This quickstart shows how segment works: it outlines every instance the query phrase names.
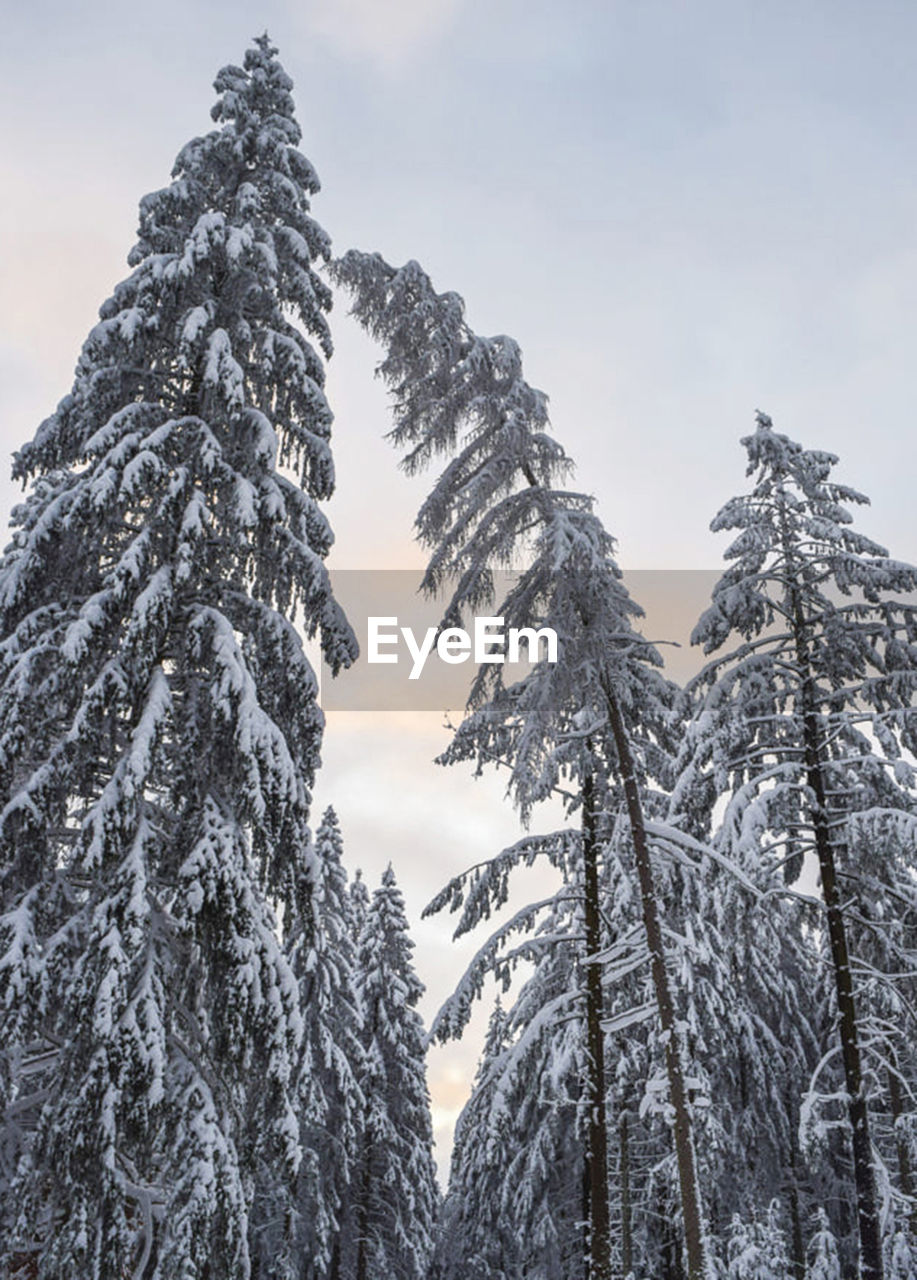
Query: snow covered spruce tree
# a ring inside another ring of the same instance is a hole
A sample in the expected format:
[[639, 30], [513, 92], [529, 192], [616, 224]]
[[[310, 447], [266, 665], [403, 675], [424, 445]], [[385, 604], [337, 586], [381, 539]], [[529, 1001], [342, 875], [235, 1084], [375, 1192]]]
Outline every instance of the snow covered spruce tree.
[[[437, 1257], [436, 1280], [458, 1280], [464, 1264], [490, 1276], [489, 1267], [544, 1280], [579, 1272], [583, 1255], [588, 1257], [590, 1180], [584, 1181], [590, 1121], [584, 973], [588, 965], [578, 831], [555, 836], [556, 849], [548, 854], [541, 837], [529, 838], [525, 862], [549, 856], [565, 881], [553, 900], [522, 909], [480, 952], [456, 998], [464, 1002], [487, 971], [504, 986], [522, 959], [535, 965], [509, 1009], [493, 1021], [471, 1098], [460, 1116]], [[644, 1104], [666, 1094], [666, 1083], [648, 1018], [653, 1009], [653, 992], [641, 965], [633, 965], [633, 939], [641, 930], [639, 895], [635, 891], [627, 822], [621, 820], [602, 842], [601, 911], [604, 939], [617, 939], [599, 953], [602, 966], [608, 1160], [610, 1251], [613, 1275], [654, 1275], [663, 1280], [683, 1276], [679, 1261], [677, 1184], [672, 1187], [670, 1141], [664, 1106]], [[462, 935], [479, 920], [476, 908], [494, 901], [471, 890], [455, 934]], [[711, 1021], [723, 1017], [723, 999], [712, 1001]], [[509, 869], [521, 860], [519, 848], [503, 855]], [[511, 944], [530, 918], [539, 920], [528, 935]], [[703, 982], [693, 999], [702, 1003], [710, 988]], [[442, 1016], [465, 1012], [450, 1001]], [[717, 1163], [701, 1151], [701, 1170]]]
[[808, 1251], [808, 1263], [805, 1274], [805, 1280], [842, 1280], [842, 1276], [837, 1244], [824, 1209], [819, 1209], [817, 1216], [817, 1228], [809, 1244]]
[[[632, 625], [641, 612], [623, 586], [611, 539], [593, 512], [590, 498], [557, 487], [571, 466], [560, 445], [548, 434], [546, 398], [523, 380], [519, 347], [509, 338], [481, 339], [467, 327], [458, 295], [438, 295], [416, 262], [395, 270], [377, 256], [350, 252], [336, 267], [337, 278], [353, 293], [355, 316], [387, 349], [380, 371], [394, 392], [395, 442], [406, 447], [404, 466], [411, 473], [444, 456], [447, 465], [417, 517], [418, 535], [432, 551], [424, 583], [429, 592], [451, 585], [444, 626], [483, 604], [509, 627], [552, 627], [559, 636], [560, 661], [539, 663], [517, 685], [505, 686], [500, 664], [482, 666], [472, 689], [468, 713], [443, 759], [505, 764], [510, 770], [510, 788], [524, 818], [564, 780], [572, 785], [571, 807], [582, 824], [576, 839], [583, 894], [585, 955], [595, 957], [603, 947], [599, 887], [608, 810], [623, 805], [629, 822], [643, 923], [630, 959], [650, 972], [658, 1048], [664, 1059], [678, 1175], [687, 1275], [696, 1280], [708, 1273], [683, 1041], [671, 983], [645, 810], [647, 780], [665, 771], [664, 740], [671, 694], [655, 652]], [[585, 1035], [590, 1280], [607, 1280], [611, 1272], [607, 1129], [601, 974], [597, 964], [584, 964], [582, 982]], [[467, 914], [481, 920], [507, 899], [506, 880], [515, 863], [542, 852], [551, 857], [571, 833], [521, 844], [451, 884], [434, 905], [459, 906], [468, 894]], [[442, 1037], [460, 1034], [488, 964], [483, 962], [474, 969], [433, 1029]], [[493, 600], [493, 569], [531, 563], [499, 606]], [[514, 927], [529, 928], [538, 911], [528, 908], [484, 950], [488, 960]]]
[[361, 871], [358, 867], [349, 886], [348, 895], [349, 900], [348, 909], [354, 944], [358, 945], [364, 928], [370, 903], [370, 895]]
[[790, 1264], [785, 1249], [783, 1232], [779, 1220], [779, 1211], [776, 1203], [772, 1203], [764, 1214], [749, 1223], [736, 1217], [731, 1224], [727, 1245], [727, 1257], [725, 1273], [727, 1280], [776, 1280], [790, 1274]]
[[426, 1076], [426, 1038], [416, 1005], [424, 989], [414, 970], [403, 898], [390, 865], [368, 905], [358, 944], [359, 987], [363, 1017], [361, 1085], [364, 1107], [351, 1193], [351, 1228], [355, 1233], [356, 1261], [352, 1274], [359, 1280], [425, 1280], [433, 1245], [433, 1233], [440, 1200], [432, 1152], [432, 1126]]
[[284, 931], [285, 953], [298, 983], [304, 1023], [303, 1041], [295, 1073], [295, 1109], [299, 1122], [303, 1156], [297, 1176], [292, 1216], [283, 1212], [290, 1195], [285, 1183], [275, 1189], [273, 1199], [282, 1201], [272, 1209], [270, 1187], [261, 1216], [266, 1225], [259, 1237], [260, 1276], [277, 1276], [279, 1259], [289, 1256], [296, 1280], [339, 1280], [354, 1273], [352, 1193], [364, 1103], [358, 1082], [363, 1073], [362, 1016], [356, 969], [356, 948], [351, 901], [342, 859], [342, 838], [335, 810], [326, 809], [312, 847], [307, 846], [299, 870], [295, 908]]
[[439, 1219], [431, 1276], [438, 1280], [458, 1280], [459, 1276], [483, 1280], [495, 1274], [522, 1274], [519, 1226], [504, 1210], [508, 1170], [518, 1147], [516, 1110], [519, 1100], [514, 1090], [516, 1079], [507, 1080], [506, 1068], [510, 1037], [506, 1012], [498, 999], [493, 1010], [470, 1097], [456, 1122], [448, 1190]]
[[[864, 972], [871, 982], [877, 971], [852, 953], [850, 929], [883, 932], [885, 915], [856, 832], [864, 821], [881, 821], [909, 834], [913, 850], [914, 814], [913, 774], [907, 758], [917, 747], [917, 614], [900, 596], [917, 588], [917, 570], [889, 559], [885, 551], [852, 528], [848, 505], [866, 502], [859, 493], [830, 479], [834, 455], [804, 448], [774, 430], [768, 417], [759, 413], [755, 433], [744, 440], [754, 481], [751, 493], [728, 502], [711, 527], [738, 531], [725, 556], [733, 562], [715, 589], [712, 602], [693, 636], [709, 654], [735, 635], [739, 647], [712, 661], [695, 682], [696, 714], [690, 734], [692, 751], [709, 771], [718, 794], [726, 796], [723, 837], [745, 861], [765, 856], [783, 863], [789, 882], [799, 875], [806, 855], [813, 854], [820, 874], [838, 1037], [822, 1071], [840, 1054], [855, 1181], [861, 1276], [866, 1280], [883, 1276], [883, 1254], [869, 1110], [871, 1081], [885, 1079], [893, 1040], [887, 1020], [874, 1017], [862, 1001]], [[904, 873], [897, 904], [913, 902], [913, 861]], [[898, 951], [895, 972], [913, 975], [913, 960]], [[885, 986], [894, 975], [877, 975]]]
[[319, 505], [334, 485], [320, 349], [329, 354], [328, 291], [313, 268], [329, 242], [308, 211], [317, 176], [301, 153], [288, 78], [266, 37], [217, 79], [216, 129], [181, 150], [170, 186], [143, 199], [131, 273], [105, 304], [80, 356], [73, 389], [16, 459], [15, 475], [34, 480], [0, 570], [0, 1030], [4, 1149], [17, 1148], [3, 1207], [0, 1270], [46, 1280], [249, 1276], [253, 1189], [268, 1168], [291, 1189], [300, 1154], [292, 1075], [303, 1027], [296, 985], [277, 938], [271, 901], [294, 908], [293, 869], [309, 838], [306, 823], [322, 728], [315, 681], [296, 624], [316, 633], [334, 670], [351, 661], [356, 643], [331, 594], [323, 559], [333, 538]]

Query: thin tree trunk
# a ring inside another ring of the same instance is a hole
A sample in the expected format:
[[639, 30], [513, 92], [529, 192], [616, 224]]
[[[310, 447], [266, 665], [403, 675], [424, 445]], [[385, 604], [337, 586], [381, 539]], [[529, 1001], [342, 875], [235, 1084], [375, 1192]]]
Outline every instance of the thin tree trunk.
[[[364, 1112], [364, 1122], [360, 1145], [362, 1160], [362, 1167], [360, 1173], [360, 1191], [356, 1217], [357, 1245], [355, 1280], [369, 1280], [368, 1264], [369, 1205], [372, 1188], [372, 1167], [373, 1145], [369, 1130], [367, 1108]], [[373, 1038], [376, 1034], [378, 1014], [374, 1006], [371, 1025], [368, 1030]]]
[[[596, 962], [585, 965], [587, 1050], [588, 1060], [587, 1097], [588, 1106], [589, 1272], [589, 1280], [611, 1280], [607, 1119], [601, 969]], [[601, 949], [597, 821], [594, 779], [590, 771], [583, 781], [583, 818], [584, 916], [587, 956], [595, 956]]]
[[368, 1141], [364, 1145], [364, 1160], [361, 1181], [361, 1193], [357, 1216], [357, 1243], [356, 1280], [368, 1280], [368, 1240], [369, 1218], [369, 1198], [371, 1186], [370, 1150]]
[[705, 1245], [691, 1116], [688, 1106], [681, 1049], [681, 1038], [677, 1027], [665, 959], [663, 938], [649, 846], [634, 762], [626, 729], [618, 704], [607, 678], [603, 676], [602, 680], [628, 813], [635, 854], [646, 940], [664, 1049], [670, 1101], [673, 1114], [673, 1134], [678, 1172], [688, 1280], [707, 1280]]
[[620, 1149], [621, 1240], [621, 1266], [622, 1280], [627, 1280], [633, 1269], [633, 1251], [630, 1164], [629, 1114], [626, 1107], [621, 1110], [619, 1125]]
[[858, 1036], [858, 1024], [847, 940], [828, 817], [828, 807], [821, 755], [807, 623], [800, 594], [801, 567], [787, 523], [784, 506], [779, 507], [782, 552], [785, 558], [788, 583], [786, 598], [799, 677], [801, 681], [800, 700], [803, 722], [806, 780], [813, 799], [811, 816], [824, 898], [835, 985], [853, 1159], [859, 1241], [859, 1280], [882, 1280], [884, 1272], [877, 1196]]
[[883, 1261], [871, 1143], [858, 1037], [858, 1025], [850, 966], [850, 957], [826, 813], [821, 771], [817, 763], [817, 729], [813, 715], [806, 713], [806, 745], [807, 761], [813, 761], [807, 768], [807, 780], [815, 798], [815, 838], [826, 911], [840, 1022], [839, 1027], [851, 1133], [860, 1245], [860, 1271], [862, 1280], [883, 1280]]
[[329, 1273], [329, 1280], [340, 1280], [341, 1270], [341, 1231], [340, 1224], [334, 1238]]
[[[794, 1280], [806, 1280], [806, 1240], [803, 1233], [803, 1221], [802, 1198], [799, 1193], [799, 1109], [789, 1082], [784, 1093], [784, 1105], [786, 1109], [786, 1125], [789, 1135], [786, 1156], [786, 1198], [789, 1202], [790, 1218], [790, 1274]], [[789, 1080], [794, 1078], [794, 1071], [788, 1070]]]
[[887, 1072], [890, 1104], [895, 1136], [900, 1189], [903, 1195], [908, 1198], [911, 1206], [909, 1215], [912, 1229], [917, 1233], [917, 1205], [914, 1200], [914, 1182], [909, 1150], [906, 1138], [902, 1133], [899, 1122], [905, 1114], [898, 1071], [897, 1059], [892, 1049], [892, 1063]]
[[858, 1036], [858, 1025], [847, 937], [830, 832], [822, 762], [820, 756], [818, 722], [812, 691], [812, 674], [802, 607], [796, 589], [791, 587], [794, 641], [802, 682], [802, 710], [807, 784], [813, 798], [812, 820], [825, 904], [838, 1010], [845, 1085], [851, 1134], [860, 1252], [860, 1280], [882, 1280], [884, 1271], [879, 1217], [868, 1116]]
[[805, 1280], [806, 1266], [806, 1253], [800, 1208], [799, 1191], [795, 1178], [791, 1183], [788, 1192], [790, 1211], [791, 1237], [791, 1263], [794, 1280]]
[[582, 1201], [582, 1251], [584, 1280], [590, 1280], [591, 1261], [590, 1254], [590, 1165], [588, 1149], [583, 1152], [581, 1197]]

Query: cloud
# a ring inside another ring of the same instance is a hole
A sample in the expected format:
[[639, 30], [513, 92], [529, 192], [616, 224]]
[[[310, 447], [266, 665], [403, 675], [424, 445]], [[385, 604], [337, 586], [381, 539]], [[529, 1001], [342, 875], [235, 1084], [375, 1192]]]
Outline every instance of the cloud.
[[436, 44], [447, 34], [461, 5], [461, 0], [390, 0], [382, 5], [376, 0], [312, 0], [302, 15], [310, 29], [324, 38], [345, 56], [374, 63], [384, 70], [395, 71]]

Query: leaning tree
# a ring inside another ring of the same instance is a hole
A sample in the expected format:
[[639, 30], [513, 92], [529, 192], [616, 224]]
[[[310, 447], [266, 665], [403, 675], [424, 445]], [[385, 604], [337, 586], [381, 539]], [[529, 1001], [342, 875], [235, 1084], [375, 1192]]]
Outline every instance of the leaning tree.
[[[528, 676], [506, 684], [501, 664], [482, 665], [471, 689], [468, 711], [443, 759], [507, 766], [511, 791], [523, 817], [561, 785], [570, 792], [581, 830], [524, 842], [447, 887], [435, 905], [468, 903], [463, 922], [475, 923], [507, 900], [506, 879], [515, 864], [543, 854], [555, 863], [574, 841], [583, 899], [582, 961], [596, 960], [609, 940], [603, 936], [600, 903], [601, 861], [615, 809], [627, 813], [641, 916], [629, 959], [650, 974], [649, 1008], [656, 1022], [658, 1051], [664, 1061], [667, 1115], [673, 1133], [688, 1276], [696, 1280], [708, 1274], [683, 1036], [670, 971], [646, 811], [650, 782], [665, 774], [671, 688], [659, 672], [660, 658], [634, 625], [641, 612], [624, 587], [612, 540], [586, 496], [562, 487], [571, 462], [548, 430], [547, 399], [524, 380], [518, 345], [507, 337], [483, 338], [468, 329], [457, 294], [438, 295], [417, 262], [395, 270], [379, 256], [352, 251], [336, 264], [336, 277], [352, 292], [354, 315], [386, 348], [380, 371], [393, 392], [394, 442], [405, 449], [404, 466], [412, 474], [441, 459], [446, 465], [417, 516], [417, 535], [431, 553], [423, 585], [431, 594], [449, 586], [444, 626], [455, 625], [465, 611], [485, 606], [511, 628], [553, 628], [559, 636], [559, 662], [537, 661]], [[579, 971], [585, 1038], [586, 1176], [591, 1280], [606, 1280], [612, 1273], [602, 983], [599, 963], [582, 963]], [[537, 912], [525, 909], [483, 952], [479, 963], [433, 1028], [444, 1038], [460, 1032], [488, 961], [514, 928], [528, 928]], [[494, 600], [494, 569], [528, 564], [502, 600]]]

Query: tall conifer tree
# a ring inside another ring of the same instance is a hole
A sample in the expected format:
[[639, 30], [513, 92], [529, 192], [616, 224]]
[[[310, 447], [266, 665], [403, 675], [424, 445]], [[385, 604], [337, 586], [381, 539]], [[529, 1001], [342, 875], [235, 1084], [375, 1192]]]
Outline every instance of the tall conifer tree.
[[[450, 586], [443, 626], [457, 625], [464, 611], [486, 606], [512, 628], [554, 628], [559, 638], [560, 661], [538, 661], [529, 676], [507, 686], [501, 664], [483, 664], [472, 687], [468, 712], [443, 760], [507, 765], [511, 791], [525, 820], [563, 777], [573, 783], [584, 906], [584, 942], [588, 956], [603, 948], [599, 890], [604, 831], [620, 806], [628, 816], [641, 911], [636, 960], [651, 973], [652, 1005], [667, 1085], [688, 1275], [697, 1280], [709, 1274], [682, 1032], [671, 980], [647, 814], [647, 784], [664, 773], [671, 688], [657, 669], [662, 660], [634, 626], [642, 611], [629, 595], [614, 557], [614, 543], [586, 496], [560, 487], [572, 464], [548, 430], [546, 397], [524, 381], [519, 346], [508, 337], [480, 338], [465, 324], [462, 300], [454, 293], [438, 295], [416, 261], [396, 270], [378, 256], [351, 251], [336, 266], [337, 278], [353, 292], [355, 316], [387, 350], [379, 370], [394, 392], [395, 442], [405, 447], [404, 467], [413, 473], [444, 457], [445, 467], [417, 516], [418, 537], [431, 551], [423, 586], [431, 592]], [[591, 963], [582, 974], [586, 1040], [587, 1154], [590, 1280], [610, 1280], [611, 1268], [603, 1001], [599, 968]], [[466, 892], [479, 919], [506, 900], [506, 876], [533, 846], [524, 842], [494, 859], [491, 867], [459, 878], [437, 901], [459, 906]], [[526, 561], [530, 564], [501, 602], [495, 601], [493, 570]], [[439, 1031], [451, 1035], [463, 1025], [463, 993]], [[558, 846], [552, 837], [541, 848], [550, 854]], [[518, 917], [529, 927], [535, 911]]]
[[29, 1258], [39, 1280], [181, 1277], [238, 1280], [249, 1275], [252, 1190], [265, 1165], [291, 1181], [301, 1155], [291, 1087], [302, 1027], [296, 985], [278, 943], [270, 901], [292, 905], [295, 854], [303, 845], [322, 728], [315, 683], [296, 624], [317, 632], [332, 669], [351, 661], [356, 644], [331, 592], [323, 560], [333, 537], [319, 504], [332, 493], [331, 415], [322, 390], [330, 294], [314, 268], [329, 243], [308, 209], [318, 178], [300, 151], [289, 80], [264, 36], [237, 66], [217, 76], [216, 128], [180, 151], [171, 185], [143, 199], [131, 273], [106, 302], [80, 356], [73, 389], [16, 459], [15, 473], [33, 482], [0, 570], [0, 1030], [5, 1137], [18, 1126], [16, 1166], [4, 1200], [0, 1270]]
[[[693, 635], [709, 654], [734, 637], [739, 646], [712, 661], [695, 683], [696, 711], [689, 737], [695, 759], [703, 762], [727, 802], [722, 821], [726, 842], [739, 859], [780, 858], [791, 883], [810, 854], [819, 869], [837, 1038], [824, 1066], [840, 1055], [843, 1085], [827, 1093], [846, 1098], [859, 1230], [860, 1274], [864, 1280], [880, 1280], [884, 1269], [870, 1114], [871, 1080], [885, 1078], [895, 1038], [870, 1017], [864, 998], [864, 971], [851, 943], [872, 929], [869, 917], [887, 898], [858, 833], [864, 822], [882, 822], [914, 839], [913, 756], [917, 747], [917, 611], [903, 596], [917, 589], [917, 570], [890, 559], [885, 550], [854, 529], [848, 507], [867, 500], [830, 477], [837, 458], [823, 451], [808, 450], [773, 429], [770, 419], [759, 413], [755, 433], [744, 440], [752, 491], [728, 502], [711, 526], [736, 532], [725, 556], [731, 561]], [[902, 872], [896, 910], [913, 903], [913, 863]], [[886, 880], [896, 872], [892, 855], [883, 869]], [[903, 974], [912, 981], [912, 957]]]

